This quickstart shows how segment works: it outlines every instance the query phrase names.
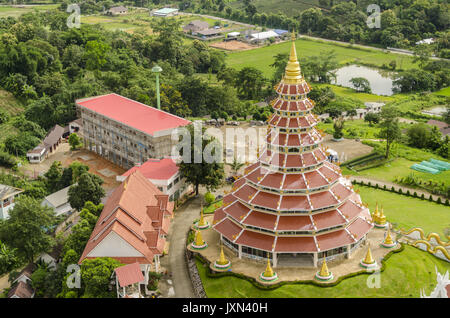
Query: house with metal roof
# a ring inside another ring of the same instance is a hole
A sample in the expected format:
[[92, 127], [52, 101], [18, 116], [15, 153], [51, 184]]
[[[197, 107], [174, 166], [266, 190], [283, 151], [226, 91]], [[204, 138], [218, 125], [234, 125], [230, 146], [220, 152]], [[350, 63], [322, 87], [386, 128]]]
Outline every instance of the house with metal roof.
[[44, 198], [41, 204], [52, 208], [55, 210], [56, 217], [57, 216], [64, 214], [70, 214], [70, 212], [74, 210], [73, 209], [70, 204], [69, 202], [68, 191], [70, 187], [70, 186], [60, 190], [49, 195]]
[[0, 184], [0, 219], [5, 219], [9, 218], [9, 213], [7, 212], [14, 208], [15, 203], [15, 199], [17, 195], [23, 192], [24, 192], [24, 190], [6, 185]]
[[152, 16], [161, 17], [168, 17], [178, 15], [178, 11], [180, 10], [173, 8], [163, 8], [152, 12]]

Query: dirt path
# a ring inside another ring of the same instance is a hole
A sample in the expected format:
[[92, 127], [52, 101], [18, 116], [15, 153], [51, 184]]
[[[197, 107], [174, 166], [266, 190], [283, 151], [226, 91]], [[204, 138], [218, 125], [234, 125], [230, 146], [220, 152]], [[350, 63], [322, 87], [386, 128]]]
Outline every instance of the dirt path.
[[0, 277], [0, 293], [3, 292], [4, 289], [10, 287], [10, 284], [8, 280], [9, 276], [9, 274], [6, 274]]
[[409, 190], [412, 195], [415, 191], [419, 197], [423, 194], [427, 200], [431, 194], [433, 198], [433, 200], [437, 200], [440, 197], [443, 202], [445, 202], [446, 198], [442, 196], [432, 194], [424, 190], [411, 188], [409, 187], [401, 186], [397, 184], [389, 182], [379, 180], [372, 178], [363, 177], [357, 176], [350, 176], [350, 180], [354, 180], [359, 182], [363, 181], [365, 183], [371, 182], [373, 184], [378, 183], [379, 187], [381, 187], [382, 188], [385, 184], [388, 189], [391, 189], [393, 186], [396, 191], [400, 188], [401, 188], [403, 193], [405, 193]]
[[192, 200], [175, 212], [175, 216], [169, 231], [169, 254], [161, 259], [161, 265], [168, 270], [170, 276], [164, 283], [168, 288], [168, 294], [163, 297], [190, 298], [194, 298], [195, 296], [193, 292], [192, 283], [190, 279], [185, 260], [186, 238], [187, 233], [194, 220], [199, 217], [201, 194], [200, 196]]

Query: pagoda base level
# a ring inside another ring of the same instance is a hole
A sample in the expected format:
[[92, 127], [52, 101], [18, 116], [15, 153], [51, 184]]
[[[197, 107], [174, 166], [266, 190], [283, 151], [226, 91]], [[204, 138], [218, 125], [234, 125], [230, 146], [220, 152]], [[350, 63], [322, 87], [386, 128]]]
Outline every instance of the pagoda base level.
[[378, 268], [378, 265], [376, 261], [374, 263], [370, 264], [364, 263], [364, 261], [361, 261], [360, 264], [361, 267], [368, 269], [374, 269]]
[[199, 226], [197, 222], [194, 226], [194, 228], [197, 230], [205, 230], [210, 228], [211, 227], [209, 223], [210, 222], [206, 222], [206, 225], [200, 226]]
[[380, 229], [384, 229], [388, 227], [389, 223], [381, 224], [374, 223], [374, 225], [375, 227]]
[[208, 247], [208, 244], [206, 243], [203, 245], [199, 246], [195, 245], [192, 243], [191, 243], [190, 247], [195, 250], [202, 250]]
[[263, 282], [268, 283], [274, 282], [279, 279], [278, 278], [277, 273], [273, 273], [275, 274], [271, 277], [266, 277], [264, 276], [264, 272], [263, 272], [259, 275], [259, 279]]
[[220, 272], [225, 271], [229, 271], [231, 268], [231, 262], [228, 262], [228, 264], [222, 265], [219, 264], [215, 262], [216, 263], [213, 263], [211, 267], [214, 271], [218, 271]]
[[393, 248], [397, 246], [397, 243], [389, 244], [387, 244], [381, 243], [380, 246], [386, 248]]
[[330, 273], [328, 277], [324, 277], [320, 275], [320, 272], [317, 272], [315, 276], [316, 279], [320, 281], [329, 281], [333, 279], [334, 277], [332, 273], [330, 271]]

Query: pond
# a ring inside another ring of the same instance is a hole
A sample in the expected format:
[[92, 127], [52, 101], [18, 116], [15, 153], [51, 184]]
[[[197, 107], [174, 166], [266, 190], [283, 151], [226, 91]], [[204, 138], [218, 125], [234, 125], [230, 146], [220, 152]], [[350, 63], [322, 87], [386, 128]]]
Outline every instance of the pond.
[[336, 81], [332, 84], [334, 84], [346, 87], [354, 88], [350, 81], [353, 78], [362, 77], [368, 80], [373, 94], [379, 95], [390, 96], [394, 94], [393, 89], [393, 73], [363, 66], [355, 65], [349, 65], [336, 70]]

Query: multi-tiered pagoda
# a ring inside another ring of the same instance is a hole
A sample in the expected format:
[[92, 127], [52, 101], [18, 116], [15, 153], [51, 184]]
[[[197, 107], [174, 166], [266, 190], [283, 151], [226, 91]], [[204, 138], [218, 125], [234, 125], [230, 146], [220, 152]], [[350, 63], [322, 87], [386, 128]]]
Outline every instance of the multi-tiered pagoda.
[[329, 162], [322, 146], [323, 133], [316, 129], [318, 119], [312, 112], [315, 103], [306, 97], [311, 88], [301, 74], [293, 36], [289, 61], [283, 79], [275, 88], [279, 96], [271, 103], [275, 113], [268, 119], [267, 145], [258, 153], [258, 161], [246, 168], [243, 176], [235, 182], [230, 193], [224, 197], [223, 206], [214, 212], [213, 229], [220, 233], [222, 242], [237, 253], [240, 258], [245, 257], [265, 261], [269, 256], [274, 266], [317, 266], [325, 256], [327, 260], [339, 257], [350, 257], [353, 250], [366, 240], [367, 234], [373, 226], [369, 210], [362, 204], [360, 196], [352, 190], [352, 185], [347, 179], [343, 178], [339, 167]]

